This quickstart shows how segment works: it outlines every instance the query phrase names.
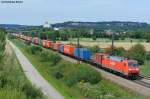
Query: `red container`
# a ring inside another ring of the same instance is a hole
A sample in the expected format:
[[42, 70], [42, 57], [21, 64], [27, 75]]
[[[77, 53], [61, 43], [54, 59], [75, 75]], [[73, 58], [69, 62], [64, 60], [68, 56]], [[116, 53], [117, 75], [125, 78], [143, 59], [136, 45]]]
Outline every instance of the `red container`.
[[30, 37], [29, 36], [25, 36], [25, 40], [28, 41], [30, 41]]
[[25, 40], [28, 38], [25, 36], [22, 38]]
[[42, 46], [45, 47], [46, 47], [46, 44], [47, 40], [42, 40]]
[[96, 53], [93, 58], [93, 61], [97, 63], [98, 64], [102, 65], [102, 62], [105, 56], [106, 57], [109, 55], [101, 53]]
[[58, 42], [53, 44], [53, 49], [58, 51], [60, 47], [62, 44], [63, 43]]
[[38, 37], [34, 37], [36, 38], [33, 38], [33, 43], [38, 45], [39, 41]]
[[48, 40], [46, 42], [46, 47], [48, 48], [52, 48], [53, 46], [53, 42]]
[[20, 38], [23, 39], [23, 35], [20, 35]]
[[32, 42], [32, 37], [28, 37], [28, 41]]
[[74, 55], [74, 46], [70, 45], [64, 45], [64, 53], [69, 55], [72, 56]]
[[25, 38], [27, 37], [23, 35], [23, 40], [27, 39]]

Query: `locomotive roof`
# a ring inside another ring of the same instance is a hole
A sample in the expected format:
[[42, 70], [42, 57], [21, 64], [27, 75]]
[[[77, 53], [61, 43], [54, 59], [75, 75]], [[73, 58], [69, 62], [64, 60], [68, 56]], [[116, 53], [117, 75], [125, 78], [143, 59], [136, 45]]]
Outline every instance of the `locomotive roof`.
[[113, 56], [109, 56], [110, 59], [115, 61], [119, 61], [120, 62], [126, 60], [126, 58], [122, 57]]

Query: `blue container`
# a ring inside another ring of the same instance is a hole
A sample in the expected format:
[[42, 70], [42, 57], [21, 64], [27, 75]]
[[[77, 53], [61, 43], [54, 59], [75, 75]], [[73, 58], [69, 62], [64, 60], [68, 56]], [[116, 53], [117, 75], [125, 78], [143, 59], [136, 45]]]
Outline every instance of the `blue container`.
[[64, 53], [64, 45], [61, 45], [59, 49], [60, 52]]
[[[76, 57], [77, 59], [78, 55], [78, 48], [74, 48], [74, 57]], [[80, 50], [80, 49], [79, 48], [79, 50]]]
[[[90, 59], [92, 55], [91, 51], [85, 48], [81, 48], [80, 47], [79, 52], [80, 56], [79, 54], [80, 59], [86, 60], [90, 60]], [[78, 48], [74, 48], [74, 57], [78, 58]]]
[[86, 60], [90, 60], [90, 59], [92, 55], [91, 51], [85, 48], [81, 48], [80, 51], [80, 58]]

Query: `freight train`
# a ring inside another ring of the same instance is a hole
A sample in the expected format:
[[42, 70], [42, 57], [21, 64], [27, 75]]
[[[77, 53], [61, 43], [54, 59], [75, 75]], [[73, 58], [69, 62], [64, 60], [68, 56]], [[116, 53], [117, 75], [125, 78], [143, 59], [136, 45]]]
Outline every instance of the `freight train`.
[[95, 53], [93, 54], [89, 49], [85, 48], [79, 48], [79, 49], [72, 45], [66, 44], [64, 44], [60, 42], [54, 43], [53, 41], [47, 40], [41, 40], [37, 37], [33, 37], [33, 38], [29, 36], [22, 35], [16, 34], [14, 34], [17, 38], [22, 39], [28, 42], [30, 42], [36, 45], [41, 45], [46, 48], [54, 50], [66, 55], [79, 59], [83, 61], [89, 62], [96, 65], [97, 66], [101, 68], [107, 69], [107, 70], [111, 71], [116, 72], [124, 76], [124, 77], [131, 78], [137, 78], [139, 74], [140, 71], [138, 66], [138, 62], [135, 60], [124, 58], [125, 57], [112, 56], [108, 54], [102, 53]]

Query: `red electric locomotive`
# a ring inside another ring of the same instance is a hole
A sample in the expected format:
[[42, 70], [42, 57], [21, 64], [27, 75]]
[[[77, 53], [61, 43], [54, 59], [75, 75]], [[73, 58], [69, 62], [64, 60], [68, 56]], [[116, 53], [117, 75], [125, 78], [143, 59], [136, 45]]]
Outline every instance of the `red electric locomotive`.
[[100, 65], [105, 68], [118, 72], [129, 78], [134, 78], [138, 77], [139, 73], [138, 62], [134, 60], [128, 60], [128, 59], [123, 57], [111, 56], [107, 54], [100, 53], [96, 53], [93, 58], [93, 60], [95, 63]]

